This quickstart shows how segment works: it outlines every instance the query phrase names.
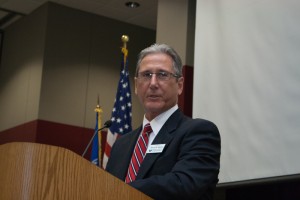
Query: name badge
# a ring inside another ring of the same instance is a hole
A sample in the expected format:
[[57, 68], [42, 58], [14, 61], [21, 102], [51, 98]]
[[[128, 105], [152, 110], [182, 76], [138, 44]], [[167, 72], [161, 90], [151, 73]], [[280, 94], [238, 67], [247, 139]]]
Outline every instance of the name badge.
[[147, 150], [146, 153], [161, 153], [163, 150], [165, 146], [165, 144], [155, 144], [151, 145]]

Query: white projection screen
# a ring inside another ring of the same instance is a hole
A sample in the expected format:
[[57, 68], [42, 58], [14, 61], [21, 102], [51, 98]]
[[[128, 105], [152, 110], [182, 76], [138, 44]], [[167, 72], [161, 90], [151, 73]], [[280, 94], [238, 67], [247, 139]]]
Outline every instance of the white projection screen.
[[219, 183], [233, 183], [247, 181], [263, 180], [269, 178], [299, 176], [300, 172], [300, 0], [198, 0], [196, 10], [195, 57], [194, 67], [193, 118], [204, 118], [214, 122], [219, 128], [222, 140], [221, 167], [219, 177]]

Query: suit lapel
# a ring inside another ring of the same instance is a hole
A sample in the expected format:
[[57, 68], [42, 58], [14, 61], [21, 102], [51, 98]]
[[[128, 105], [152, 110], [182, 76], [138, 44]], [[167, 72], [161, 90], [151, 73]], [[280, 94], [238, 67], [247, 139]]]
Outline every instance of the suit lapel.
[[119, 158], [120, 161], [124, 161], [122, 163], [118, 163], [122, 165], [122, 166], [119, 167], [120, 172], [121, 176], [120, 179], [125, 180], [125, 178], [127, 174], [128, 168], [132, 155], [136, 142], [142, 127], [139, 127], [139, 128], [135, 130], [132, 132], [130, 137], [126, 138], [126, 140], [124, 140], [124, 144], [121, 146], [128, 147], [125, 149], [120, 150], [124, 153], [120, 154], [122, 157]]
[[[154, 140], [152, 144], [165, 144], [164, 151], [168, 148], [168, 146], [172, 140], [174, 138], [175, 134], [173, 134], [177, 127], [183, 117], [183, 115], [180, 111], [179, 109], [173, 113], [163, 126]], [[143, 162], [140, 168], [136, 179], [140, 179], [144, 177], [146, 174], [151, 168], [154, 163], [161, 154], [162, 153], [156, 153], [149, 155], [149, 154], [145, 157]]]

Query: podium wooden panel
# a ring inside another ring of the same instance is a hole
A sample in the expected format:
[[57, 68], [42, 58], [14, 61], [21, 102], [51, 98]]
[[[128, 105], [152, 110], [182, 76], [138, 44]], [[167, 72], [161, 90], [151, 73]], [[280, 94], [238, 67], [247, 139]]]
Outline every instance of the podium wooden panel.
[[0, 200], [13, 199], [64, 199], [95, 199], [114, 200], [118, 199], [123, 200], [142, 200], [151, 198], [132, 187], [128, 185], [74, 153], [64, 148], [47, 145], [32, 143], [24, 143], [17, 142], [0, 145]]

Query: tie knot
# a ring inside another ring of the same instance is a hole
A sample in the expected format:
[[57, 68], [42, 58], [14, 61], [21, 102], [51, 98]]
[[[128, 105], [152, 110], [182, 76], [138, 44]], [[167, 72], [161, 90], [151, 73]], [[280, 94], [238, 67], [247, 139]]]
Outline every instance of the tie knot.
[[150, 134], [152, 131], [153, 133], [150, 123], [149, 123], [145, 125], [143, 130], [143, 134], [144, 133]]

